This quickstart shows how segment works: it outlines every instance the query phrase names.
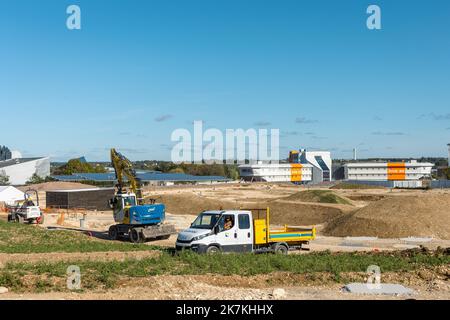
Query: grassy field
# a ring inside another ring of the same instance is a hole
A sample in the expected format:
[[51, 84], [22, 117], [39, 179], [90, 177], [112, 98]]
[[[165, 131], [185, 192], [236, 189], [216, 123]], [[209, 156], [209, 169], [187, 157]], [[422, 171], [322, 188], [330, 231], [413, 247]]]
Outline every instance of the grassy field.
[[127, 242], [114, 242], [106, 240], [101, 240], [76, 231], [46, 230], [33, 225], [10, 223], [4, 221], [0, 221], [0, 253], [35, 253], [58, 252], [85, 252], [108, 251], [133, 251], [155, 249], [159, 248], [142, 244], [137, 245]]
[[268, 254], [229, 254], [217, 256], [213, 255], [200, 255], [188, 252], [173, 255], [165, 251], [158, 257], [139, 260], [113, 261], [104, 262], [92, 261], [47, 262], [31, 263], [8, 263], [0, 271], [0, 286], [5, 286], [14, 291], [64, 291], [67, 268], [70, 264], [80, 266], [84, 289], [117, 288], [120, 279], [129, 278], [137, 278], [155, 275], [203, 275], [208, 274], [248, 276], [281, 272], [286, 272], [294, 274], [310, 274], [331, 273], [337, 282], [341, 281], [341, 273], [350, 272], [365, 272], [369, 265], [378, 265], [382, 272], [394, 272], [414, 270], [420, 268], [430, 268], [450, 264], [450, 256], [448, 252], [442, 252], [426, 253], [414, 251], [405, 251], [390, 253], [334, 253], [326, 252], [287, 256]]

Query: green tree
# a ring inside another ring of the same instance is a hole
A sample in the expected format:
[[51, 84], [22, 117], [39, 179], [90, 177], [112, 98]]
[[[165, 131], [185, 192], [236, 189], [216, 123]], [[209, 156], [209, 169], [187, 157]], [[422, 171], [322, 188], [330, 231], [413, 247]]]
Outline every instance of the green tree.
[[10, 184], [9, 180], [9, 176], [8, 176], [3, 172], [4, 173], [0, 173], [0, 185], [8, 185]]
[[54, 171], [54, 174], [61, 175], [71, 175], [74, 173], [104, 173], [107, 171], [106, 170], [103, 166], [99, 164], [95, 166], [92, 165], [88, 163], [80, 161], [80, 159], [71, 159], [64, 165], [58, 168]]

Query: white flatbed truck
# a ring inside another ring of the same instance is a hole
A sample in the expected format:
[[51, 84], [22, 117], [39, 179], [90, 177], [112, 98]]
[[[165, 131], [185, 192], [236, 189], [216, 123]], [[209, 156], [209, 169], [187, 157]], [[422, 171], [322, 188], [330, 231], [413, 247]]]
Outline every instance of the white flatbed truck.
[[[188, 229], [186, 229], [179, 233], [176, 243], [176, 250], [189, 249], [199, 253], [230, 252], [270, 252], [287, 254], [289, 250], [299, 249], [300, 250], [309, 250], [303, 246], [309, 244], [309, 241], [315, 239], [316, 233], [315, 227], [309, 228], [297, 227], [285, 225], [284, 227], [277, 229], [270, 229], [269, 225], [270, 221], [270, 209], [231, 210], [205, 211], [198, 216]], [[225, 228], [226, 221], [230, 222], [231, 219], [231, 227]]]

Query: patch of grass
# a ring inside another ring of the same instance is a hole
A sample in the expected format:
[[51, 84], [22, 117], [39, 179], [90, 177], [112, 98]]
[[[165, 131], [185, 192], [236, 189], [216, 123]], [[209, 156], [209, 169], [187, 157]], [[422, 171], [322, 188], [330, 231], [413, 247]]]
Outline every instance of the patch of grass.
[[385, 187], [384, 186], [370, 185], [359, 184], [353, 183], [341, 182], [331, 187], [330, 189], [385, 189]]
[[162, 248], [155, 246], [150, 246], [143, 244], [135, 244], [124, 242], [116, 242], [98, 239], [76, 231], [52, 230], [47, 230], [34, 225], [19, 224], [0, 221], [0, 252], [7, 253], [35, 253], [58, 252], [87, 252], [110, 251], [127, 251], [157, 250]]
[[[301, 255], [245, 254], [201, 255], [190, 252], [184, 252], [174, 255], [164, 252], [158, 257], [139, 260], [133, 259], [122, 261], [86, 261], [23, 263], [8, 263], [0, 272], [0, 285], [5, 284], [13, 290], [21, 289], [22, 285], [19, 273], [29, 274], [54, 278], [66, 279], [68, 265], [75, 265], [80, 266], [83, 289], [110, 288], [116, 287], [121, 277], [137, 278], [155, 275], [198, 275], [211, 274], [248, 276], [278, 272], [286, 272], [296, 274], [332, 273], [334, 281], [342, 282], [341, 273], [348, 272], [366, 272], [368, 266], [373, 265], [379, 266], [382, 272], [392, 272], [407, 271], [425, 267], [431, 267], [450, 264], [450, 254], [444, 252], [428, 253], [411, 251], [407, 253], [403, 252], [375, 253], [340, 253], [320, 252]], [[35, 290], [48, 285], [34, 283]], [[63, 285], [64, 281], [59, 281], [61, 290], [66, 290]]]
[[352, 205], [351, 201], [340, 196], [336, 194], [330, 190], [304, 190], [306, 191], [301, 191], [291, 195], [286, 198], [286, 200], [302, 201], [307, 202], [330, 203], [337, 204], [341, 204]]

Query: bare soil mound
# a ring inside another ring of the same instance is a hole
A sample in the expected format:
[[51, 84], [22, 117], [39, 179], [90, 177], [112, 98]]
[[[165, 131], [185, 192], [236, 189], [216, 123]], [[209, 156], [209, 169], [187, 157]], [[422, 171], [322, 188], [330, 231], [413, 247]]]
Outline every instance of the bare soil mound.
[[283, 199], [285, 200], [294, 201], [306, 202], [327, 203], [344, 204], [351, 205], [351, 201], [345, 198], [338, 195], [330, 190], [303, 190], [305, 191], [300, 191], [293, 194]]
[[286, 202], [281, 200], [252, 202], [248, 201], [230, 201], [218, 200], [193, 194], [181, 193], [168, 195], [152, 196], [152, 198], [156, 198], [158, 202], [163, 202], [166, 206], [167, 212], [174, 214], [184, 214], [197, 215], [201, 212], [207, 210], [247, 209], [260, 209], [269, 207], [271, 211], [271, 224], [280, 225], [288, 224], [291, 225], [313, 225], [328, 222], [337, 217], [343, 215], [342, 210], [338, 208], [315, 204], [305, 204], [290, 202]]
[[424, 194], [415, 196], [402, 196], [390, 197], [371, 203], [367, 206], [353, 212], [336, 218], [327, 225], [324, 231], [325, 234], [335, 236], [376, 236], [382, 238], [393, 238], [414, 236], [425, 237], [431, 237], [443, 239], [450, 239], [450, 194]]
[[151, 198], [155, 198], [157, 201], [165, 204], [167, 212], [174, 214], [182, 214], [197, 215], [203, 211], [208, 210], [216, 210], [237, 209], [240, 207], [240, 203], [229, 201], [224, 201], [212, 199], [205, 197], [187, 193], [183, 193], [179, 194], [174, 194], [151, 196]]
[[95, 188], [95, 186], [80, 183], [72, 182], [55, 181], [53, 182], [47, 182], [43, 183], [24, 186], [17, 188], [23, 191], [25, 191], [29, 189], [34, 189], [38, 191], [44, 191], [61, 190], [65, 190], [84, 189]]
[[271, 211], [271, 224], [280, 225], [288, 224], [289, 225], [297, 225], [302, 226], [326, 223], [343, 215], [343, 213], [341, 209], [335, 207], [313, 204], [305, 204], [277, 201], [262, 204], [262, 205], [269, 206]]

